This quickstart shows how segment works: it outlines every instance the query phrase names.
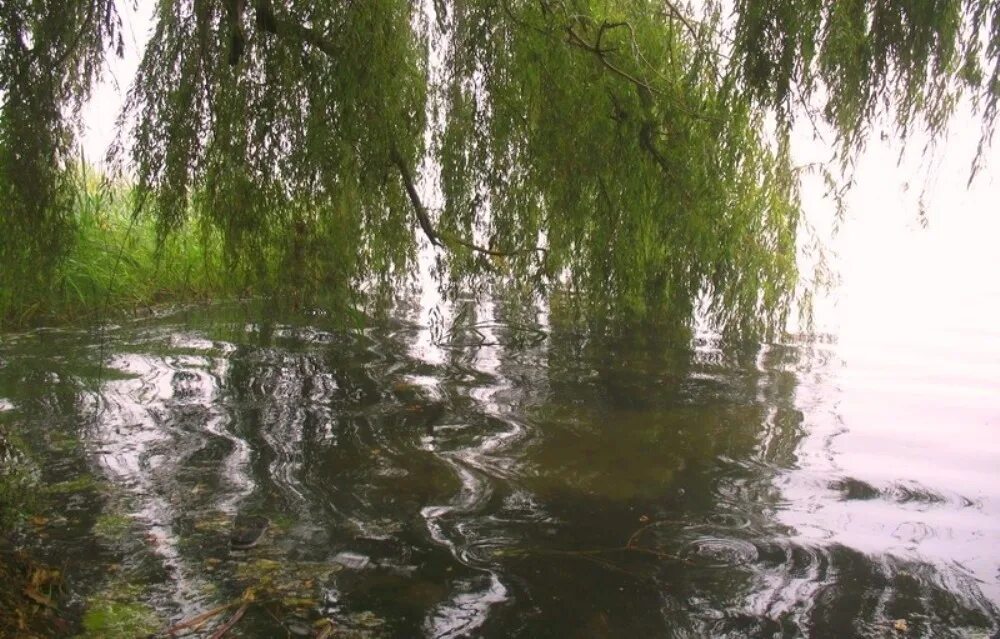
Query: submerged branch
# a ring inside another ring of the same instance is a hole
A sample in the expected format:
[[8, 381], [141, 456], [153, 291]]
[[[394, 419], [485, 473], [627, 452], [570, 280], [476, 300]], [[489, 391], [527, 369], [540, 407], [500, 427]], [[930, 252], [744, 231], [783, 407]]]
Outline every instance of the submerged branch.
[[196, 616], [182, 621], [168, 628], [164, 633], [168, 635], [173, 636], [184, 630], [189, 630], [196, 631], [210, 619], [235, 606], [237, 602], [230, 602], [230, 603], [218, 606]]
[[230, 630], [234, 627], [247, 611], [250, 603], [249, 601], [244, 601], [244, 602], [232, 617], [211, 636], [211, 639], [220, 639]]

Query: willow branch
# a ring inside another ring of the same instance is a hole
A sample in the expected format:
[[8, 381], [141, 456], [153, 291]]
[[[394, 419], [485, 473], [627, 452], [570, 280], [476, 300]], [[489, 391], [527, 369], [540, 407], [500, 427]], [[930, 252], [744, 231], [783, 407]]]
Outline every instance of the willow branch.
[[517, 17], [514, 13], [507, 0], [501, 2], [502, 8], [509, 19], [517, 26], [521, 28], [528, 29], [545, 36], [549, 36], [551, 35], [550, 31], [529, 23], [521, 18]]
[[[648, 82], [637, 77], [626, 71], [609, 60], [607, 54], [613, 51], [613, 49], [602, 46], [602, 38], [606, 32], [619, 27], [625, 27], [631, 32], [633, 27], [627, 22], [604, 22], [599, 26], [597, 37], [593, 43], [589, 42], [580, 35], [571, 25], [566, 27], [567, 35], [567, 42], [572, 46], [594, 54], [605, 68], [634, 85], [642, 98], [645, 107], [652, 103], [652, 95], [663, 95], [663, 93]], [[672, 100], [672, 107], [693, 118], [708, 122], [721, 123], [722, 119], [703, 113], [695, 111]]]
[[[456, 237], [442, 235], [436, 230], [419, 196], [413, 175], [407, 163], [394, 145], [390, 152], [390, 159], [399, 171], [406, 191], [420, 226], [432, 245], [446, 247], [453, 245], [459, 245], [479, 253], [499, 257], [504, 257], [518, 254], [548, 251], [542, 247], [523, 248], [511, 251], [502, 251], [480, 246], [470, 241]], [[258, 0], [256, 4], [256, 19], [258, 27], [279, 37], [289, 37], [313, 46], [332, 58], [338, 53], [336, 46], [313, 29], [278, 18], [271, 9], [270, 0]]]
[[399, 171], [420, 226], [433, 246], [442, 246], [442, 241], [432, 224], [416, 189], [413, 177], [407, 164], [395, 146], [391, 150], [391, 159]]
[[274, 33], [291, 37], [313, 46], [327, 55], [334, 58], [339, 52], [338, 48], [329, 40], [313, 29], [300, 24], [284, 20], [275, 19], [274, 24]]
[[700, 36], [698, 31], [692, 23], [676, 5], [670, 0], [663, 0], [665, 5], [670, 13], [678, 19], [685, 27], [696, 41], [700, 41]]
[[572, 26], [567, 26], [568, 41], [571, 45], [594, 54], [602, 64], [609, 70], [639, 87], [654, 93], [659, 92], [646, 82], [639, 79], [612, 63], [605, 55], [610, 51], [601, 47], [601, 38], [606, 29], [624, 25], [624, 23], [604, 23], [600, 28], [596, 42], [592, 44], [583, 39]]
[[305, 25], [278, 17], [273, 10], [270, 0], [258, 0], [255, 4], [255, 20], [257, 28], [263, 31], [277, 36], [295, 40], [313, 47], [331, 57], [335, 57], [340, 51], [336, 44], [316, 30]]
[[459, 245], [479, 253], [497, 257], [505, 257], [518, 254], [538, 252], [546, 253], [547, 249], [540, 247], [523, 248], [510, 251], [503, 251], [481, 246], [467, 240], [449, 235], [443, 235], [435, 229], [419, 196], [412, 173], [397, 148], [393, 147], [391, 151], [391, 159], [399, 171], [406, 191], [410, 200], [420, 226], [432, 245], [448, 248], [453, 245]]

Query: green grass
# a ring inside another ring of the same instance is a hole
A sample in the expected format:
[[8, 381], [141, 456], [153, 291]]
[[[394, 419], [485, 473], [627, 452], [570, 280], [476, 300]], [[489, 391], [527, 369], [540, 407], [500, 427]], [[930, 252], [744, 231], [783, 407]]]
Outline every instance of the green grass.
[[117, 314], [141, 314], [157, 304], [203, 300], [229, 296], [236, 291], [232, 279], [224, 276], [221, 242], [203, 233], [196, 223], [190, 222], [178, 229], [165, 242], [159, 242], [155, 222], [147, 216], [133, 216], [135, 191], [127, 185], [110, 183], [88, 168], [74, 168], [74, 202], [71, 226], [73, 231], [69, 250], [40, 285], [26, 287], [14, 282], [4, 282], [0, 273], [0, 328], [15, 328], [37, 324], [95, 319]]

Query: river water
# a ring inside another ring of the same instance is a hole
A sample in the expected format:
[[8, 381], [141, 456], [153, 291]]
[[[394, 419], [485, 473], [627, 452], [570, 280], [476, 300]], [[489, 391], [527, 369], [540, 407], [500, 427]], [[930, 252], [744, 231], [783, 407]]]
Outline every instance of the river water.
[[[359, 332], [321, 315], [276, 318], [238, 305], [197, 308], [111, 327], [102, 342], [92, 330], [42, 330], [4, 337], [0, 349], [0, 423], [18, 433], [32, 453], [51, 512], [30, 542], [38, 556], [64, 570], [66, 613], [77, 618], [110, 602], [151, 611], [162, 628], [253, 592], [255, 599], [233, 631], [235, 636], [266, 637], [321, 633], [328, 618], [336, 636], [409, 637], [829, 637], [878, 636], [991, 637], [1000, 630], [1000, 330], [988, 320], [957, 334], [942, 327], [920, 347], [887, 331], [868, 342], [818, 338], [726, 348], [709, 334], [680, 349], [650, 333], [602, 339], [552, 327], [469, 302], [447, 330], [430, 328], [406, 314]], [[270, 523], [254, 548], [238, 551], [229, 545], [236, 515], [265, 516]], [[230, 609], [205, 625], [209, 632], [229, 616]]]
[[[103, 342], [92, 329], [45, 330], [0, 337], [0, 426], [20, 436], [43, 487], [38, 499], [52, 514], [35, 521], [27, 540], [36, 556], [63, 570], [62, 612], [77, 620], [94, 611], [148, 611], [160, 629], [251, 593], [256, 597], [231, 634], [265, 638], [325, 633], [329, 619], [334, 636], [411, 637], [993, 637], [1000, 633], [1000, 264], [995, 186], [973, 202], [961, 200], [975, 134], [960, 162], [931, 172], [945, 183], [928, 233], [849, 225], [843, 287], [836, 292], [835, 324], [821, 336], [728, 348], [708, 333], [682, 349], [652, 333], [600, 339], [505, 315], [492, 305], [459, 304], [457, 329], [431, 328], [426, 308], [358, 333], [323, 315], [279, 317], [237, 306], [198, 308], [112, 327]], [[890, 176], [896, 153], [877, 149], [859, 164], [856, 209], [883, 219], [894, 209], [913, 222], [919, 184], [905, 197], [891, 189], [916, 174], [908, 168]], [[254, 548], [235, 551], [229, 542], [237, 515], [265, 516], [270, 523]], [[951, 238], [938, 222], [970, 209], [984, 213]], [[91, 627], [90, 636], [133, 636], [134, 626]], [[207, 621], [206, 637], [235, 611], [230, 608]], [[98, 91], [94, 112], [114, 111]]]

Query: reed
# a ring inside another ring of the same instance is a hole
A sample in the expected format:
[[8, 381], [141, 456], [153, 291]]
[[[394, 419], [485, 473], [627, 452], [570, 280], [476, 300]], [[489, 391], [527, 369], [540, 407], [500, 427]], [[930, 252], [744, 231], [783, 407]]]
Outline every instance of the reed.
[[234, 278], [226, 275], [221, 244], [208, 230], [192, 220], [164, 239], [158, 234], [155, 220], [136, 211], [135, 191], [128, 183], [114, 182], [87, 166], [81, 165], [69, 171], [73, 194], [72, 214], [69, 226], [72, 234], [66, 254], [51, 271], [28, 288], [13, 280], [15, 268], [0, 274], [0, 326], [9, 329], [39, 324], [98, 319], [112, 315], [143, 313], [155, 305], [173, 302], [188, 302], [229, 296], [238, 289]]

